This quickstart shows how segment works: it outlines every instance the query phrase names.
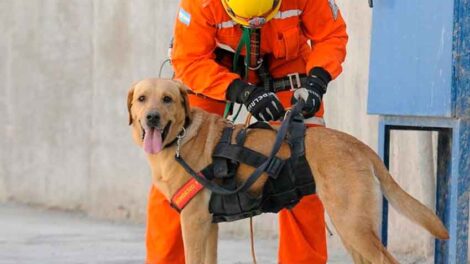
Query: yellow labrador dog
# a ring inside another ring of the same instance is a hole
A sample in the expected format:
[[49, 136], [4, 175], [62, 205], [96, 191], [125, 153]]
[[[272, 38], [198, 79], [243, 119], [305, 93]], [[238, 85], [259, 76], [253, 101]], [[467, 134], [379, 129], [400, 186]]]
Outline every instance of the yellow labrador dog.
[[[307, 129], [305, 139], [306, 157], [316, 183], [317, 193], [332, 221], [344, 245], [353, 258], [355, 263], [399, 263], [382, 245], [378, 234], [380, 209], [378, 205], [380, 188], [393, 207], [439, 239], [448, 239], [448, 232], [440, 220], [433, 212], [409, 195], [395, 182], [378, 156], [367, 146], [351, 136], [332, 129], [319, 127]], [[147, 152], [154, 184], [168, 199], [191, 177], [175, 160], [175, 140], [186, 124], [186, 134], [180, 139], [181, 155], [195, 171], [201, 170], [212, 162], [211, 154], [219, 139], [223, 130], [229, 123], [221, 117], [195, 108], [189, 109], [185, 86], [178, 81], [157, 79], [146, 79], [135, 84], [128, 93], [129, 120], [135, 142]], [[212, 223], [208, 207], [210, 190], [203, 190], [180, 213], [185, 251], [185, 257], [188, 264], [209, 264], [217, 262], [217, 225]], [[247, 137], [245, 146], [268, 156], [276, 136], [274, 132], [266, 129], [256, 129]], [[246, 165], [240, 165], [236, 178], [243, 182], [255, 169]], [[255, 194], [259, 194], [268, 176], [264, 175], [249, 189]], [[276, 156], [287, 159], [290, 154], [289, 147], [283, 146]]]

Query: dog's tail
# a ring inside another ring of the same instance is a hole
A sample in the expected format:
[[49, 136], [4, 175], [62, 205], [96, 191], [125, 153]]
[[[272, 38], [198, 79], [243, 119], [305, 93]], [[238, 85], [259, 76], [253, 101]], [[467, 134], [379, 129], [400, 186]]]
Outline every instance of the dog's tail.
[[434, 236], [440, 239], [448, 239], [449, 237], [448, 232], [442, 222], [433, 211], [428, 208], [404, 191], [397, 183], [390, 174], [385, 166], [378, 156], [374, 153], [369, 153], [372, 155], [371, 160], [373, 163], [375, 174], [380, 183], [382, 191], [390, 204], [398, 211], [405, 216], [430, 232]]

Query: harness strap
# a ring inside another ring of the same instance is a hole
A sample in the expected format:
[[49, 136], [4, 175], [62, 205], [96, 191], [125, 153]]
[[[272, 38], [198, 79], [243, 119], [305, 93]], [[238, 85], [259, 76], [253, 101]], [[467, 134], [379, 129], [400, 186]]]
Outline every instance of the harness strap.
[[[296, 89], [303, 87], [306, 87], [307, 81], [307, 75], [300, 73], [292, 73], [285, 76], [285, 77], [273, 79], [270, 74], [269, 69], [268, 58], [266, 54], [262, 59], [263, 62], [260, 67], [256, 71], [261, 82], [260, 86], [264, 88], [265, 90], [275, 92]], [[232, 71], [238, 74], [244, 79], [246, 79], [246, 56], [238, 54], [236, 62], [232, 60]], [[216, 61], [222, 62], [225, 57], [231, 57], [233, 60], [234, 53], [230, 51], [219, 48], [215, 50], [216, 57]]]
[[[246, 164], [252, 167], [256, 168], [262, 165], [269, 158], [258, 152], [252, 150], [238, 145], [221, 145], [213, 152], [213, 157], [216, 157], [225, 159], [234, 160], [240, 163]], [[271, 177], [276, 179], [280, 172], [286, 161], [277, 157], [273, 157], [264, 171]]]
[[[216, 156], [213, 156], [213, 173], [215, 178], [229, 178], [234, 175], [229, 175], [229, 170], [227, 162], [228, 161], [224, 159]], [[232, 127], [225, 127], [223, 131], [221, 138], [218, 145], [223, 144], [230, 144], [232, 135], [233, 129]]]
[[203, 185], [202, 185], [193, 178], [192, 178], [187, 182], [175, 193], [171, 199], [170, 203], [171, 207], [172, 207], [179, 212], [181, 212], [186, 206], [204, 187]]
[[299, 88], [306, 87], [307, 81], [307, 75], [303, 74], [296, 73], [292, 73], [283, 78], [275, 79], [272, 81], [272, 85], [270, 90], [275, 93], [280, 91], [297, 89]]
[[289, 132], [286, 137], [286, 140], [291, 147], [291, 158], [292, 156], [294, 161], [295, 160], [299, 157], [305, 154], [305, 142], [304, 144], [305, 132], [306, 128], [304, 123], [304, 119], [303, 116], [299, 115], [295, 117], [294, 116], [290, 125]]
[[257, 128], [260, 129], [268, 129], [274, 131], [275, 131], [268, 123], [264, 122], [258, 121], [241, 130], [240, 131], [236, 137], [236, 141], [237, 145], [243, 146], [247, 136], [249, 129]]
[[185, 161], [181, 156], [175, 155], [175, 160], [195, 179], [202, 185], [210, 190], [214, 193], [224, 195], [229, 195], [234, 194], [240, 192], [245, 192], [258, 180], [262, 173], [266, 171], [275, 158], [275, 154], [278, 152], [287, 133], [289, 125], [293, 117], [298, 115], [303, 107], [304, 103], [304, 100], [299, 100], [292, 110], [287, 113], [284, 121], [283, 121], [276, 138], [271, 152], [268, 159], [261, 164], [261, 166], [257, 167], [244, 183], [235, 189], [231, 190], [222, 187], [211, 181], [207, 180], [204, 176], [199, 173], [195, 172]]
[[229, 195], [234, 194], [240, 191], [242, 186], [240, 186], [240, 188], [233, 190], [226, 189], [218, 185], [213, 182], [206, 179], [202, 174], [195, 171], [186, 163], [184, 159], [175, 155], [175, 159], [190, 175], [193, 178], [202, 185], [210, 190], [215, 193], [223, 195]]
[[268, 58], [266, 54], [263, 58], [263, 62], [264, 62], [261, 66], [257, 71], [257, 73], [259, 77], [262, 82], [262, 86], [263, 86], [265, 90], [270, 91], [271, 89], [273, 80], [270, 73], [269, 69]]

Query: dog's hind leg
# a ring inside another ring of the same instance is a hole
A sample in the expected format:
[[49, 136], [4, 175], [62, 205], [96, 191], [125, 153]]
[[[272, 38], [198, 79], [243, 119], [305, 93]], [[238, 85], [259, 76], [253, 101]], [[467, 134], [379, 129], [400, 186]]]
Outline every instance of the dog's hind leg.
[[388, 252], [379, 239], [375, 234], [356, 234], [361, 236], [360, 242], [352, 246], [357, 253], [361, 255], [361, 257], [371, 261], [369, 262], [363, 262], [361, 263], [394, 264], [400, 263]]
[[382, 244], [378, 237], [377, 233], [367, 219], [359, 220], [361, 219], [343, 219], [339, 220], [333, 216], [330, 215], [336, 229], [347, 249], [351, 255], [355, 264], [367, 264], [371, 263], [376, 264], [397, 264], [398, 262], [386, 249]]
[[346, 250], [347, 250], [353, 261], [353, 263], [358, 264], [375, 264], [367, 259], [356, 250], [355, 250], [353, 246], [346, 242], [344, 238], [342, 237], [342, 233], [339, 233], [338, 231], [338, 235], [341, 239]]
[[342, 235], [338, 233], [338, 234], [341, 239], [346, 250], [347, 250], [353, 261], [353, 263], [358, 264], [374, 264], [366, 259], [355, 250], [354, 249], [351, 245], [347, 244], [341, 236]]
[[361, 237], [356, 244], [346, 246], [346, 248], [350, 254], [355, 264], [397, 264], [398, 262], [383, 246], [380, 241], [375, 235], [369, 236], [360, 234]]
[[352, 258], [354, 263], [357, 264], [374, 264], [371, 262], [366, 259], [356, 251], [353, 249], [349, 247], [349, 249], [348, 250]]
[[[360, 166], [347, 171], [343, 170], [339, 167], [328, 167], [323, 172], [318, 171], [316, 175], [317, 183], [317, 192], [339, 235], [341, 236], [343, 243], [349, 247], [349, 251], [353, 256], [355, 263], [367, 263], [366, 261], [376, 264], [393, 264], [398, 263], [387, 251], [378, 238], [379, 216], [380, 211], [378, 207], [379, 196], [377, 190], [371, 170], [365, 166]], [[329, 175], [330, 178], [339, 179], [336, 181], [325, 181], [323, 175]], [[341, 180], [340, 174], [349, 176], [350, 181]]]

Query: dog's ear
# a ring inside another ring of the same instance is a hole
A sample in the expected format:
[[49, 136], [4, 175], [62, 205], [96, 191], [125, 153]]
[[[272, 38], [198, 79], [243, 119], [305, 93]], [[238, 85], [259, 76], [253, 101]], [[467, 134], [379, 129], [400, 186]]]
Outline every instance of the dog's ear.
[[131, 125], [133, 121], [131, 113], [131, 110], [133, 98], [135, 85], [134, 83], [129, 90], [128, 93], [127, 100], [127, 104], [129, 119], [129, 125]]
[[188, 92], [187, 92], [189, 88], [181, 81], [179, 80], [174, 80], [177, 85], [179, 89], [182, 100], [182, 103], [185, 110], [186, 119], [189, 121], [191, 120], [191, 114], [188, 96]]

